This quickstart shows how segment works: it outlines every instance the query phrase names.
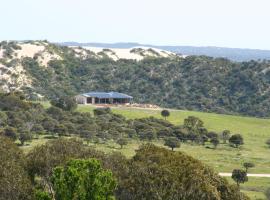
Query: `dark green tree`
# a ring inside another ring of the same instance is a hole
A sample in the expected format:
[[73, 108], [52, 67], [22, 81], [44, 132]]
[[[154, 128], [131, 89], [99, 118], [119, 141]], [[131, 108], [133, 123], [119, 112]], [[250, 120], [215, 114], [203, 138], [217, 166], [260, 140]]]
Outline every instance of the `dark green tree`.
[[165, 141], [164, 145], [170, 147], [173, 152], [174, 148], [179, 148], [180, 147], [180, 143], [178, 139], [174, 137], [168, 137], [170, 138], [166, 138]]
[[255, 167], [255, 164], [250, 162], [245, 162], [244, 161], [243, 166], [246, 170], [246, 173], [248, 173], [248, 169], [251, 168]]
[[17, 129], [13, 127], [9, 127], [11, 126], [7, 127], [3, 130], [3, 135], [9, 138], [14, 141], [17, 139], [17, 133], [18, 135], [17, 130]]
[[121, 148], [122, 149], [124, 145], [127, 145], [128, 143], [127, 139], [123, 138], [121, 138], [117, 140], [117, 144], [119, 144]]
[[240, 183], [244, 183], [248, 181], [248, 179], [246, 171], [239, 169], [234, 169], [232, 173], [232, 178], [237, 184], [239, 188], [240, 184]]
[[161, 114], [165, 119], [166, 121], [166, 118], [170, 116], [170, 114], [169, 110], [163, 110], [162, 109]]
[[102, 169], [101, 165], [99, 161], [95, 159], [91, 159], [87, 160], [72, 160], [67, 163], [64, 167], [56, 167], [53, 172], [52, 178], [53, 188], [55, 192], [55, 200], [69, 200], [74, 199], [89, 200], [87, 199], [96, 200], [114, 200], [114, 191], [116, 187], [116, 181], [110, 171]]
[[215, 149], [216, 149], [220, 142], [218, 139], [219, 138], [215, 138], [215, 137], [211, 139], [210, 142], [211, 143], [213, 144], [214, 148]]
[[229, 140], [229, 143], [233, 146], [237, 148], [241, 145], [245, 144], [244, 143], [244, 141], [242, 135], [238, 134], [234, 134], [236, 135], [232, 135]]

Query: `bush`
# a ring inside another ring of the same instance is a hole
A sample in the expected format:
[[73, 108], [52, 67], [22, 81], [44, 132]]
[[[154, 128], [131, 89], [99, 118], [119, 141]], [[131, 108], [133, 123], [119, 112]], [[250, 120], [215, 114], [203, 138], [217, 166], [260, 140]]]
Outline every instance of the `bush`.
[[67, 163], [64, 167], [57, 167], [53, 170], [52, 181], [53, 186], [56, 200], [61, 200], [65, 199], [69, 200], [73, 199], [110, 200], [114, 200], [114, 191], [116, 187], [116, 182], [111, 172], [107, 170], [102, 169], [100, 162], [95, 159], [90, 159], [88, 160], [72, 160]]
[[236, 135], [232, 135], [229, 140], [229, 143], [233, 146], [237, 148], [241, 145], [245, 144], [244, 143], [243, 138], [240, 134], [234, 134]]
[[123, 146], [128, 144], [128, 143], [127, 139], [123, 138], [121, 138], [117, 140], [117, 145], [118, 143], [121, 147], [122, 150]]
[[227, 180], [219, 176], [213, 171], [197, 160], [181, 152], [175, 152], [158, 147], [151, 144], [147, 144], [140, 147], [133, 158], [127, 163], [127, 167], [121, 168], [118, 174], [118, 188], [116, 192], [116, 197], [120, 200], [143, 199], [171, 199], [194, 200], [243, 200], [248, 198], [240, 192], [238, 188], [228, 184]]
[[178, 139], [174, 137], [169, 137], [171, 138], [166, 138], [165, 141], [164, 145], [170, 147], [173, 152], [174, 148], [179, 148], [180, 147], [180, 143]]
[[77, 104], [75, 98], [71, 97], [60, 97], [60, 98], [52, 100], [51, 103], [54, 106], [62, 109], [66, 111], [73, 111], [77, 108]]

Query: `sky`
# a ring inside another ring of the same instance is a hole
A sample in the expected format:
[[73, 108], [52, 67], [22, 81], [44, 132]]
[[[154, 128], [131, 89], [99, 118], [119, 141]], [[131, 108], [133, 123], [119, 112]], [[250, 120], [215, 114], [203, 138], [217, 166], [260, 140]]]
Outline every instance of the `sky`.
[[0, 40], [42, 40], [46, 39], [52, 42], [64, 42], [68, 41], [85, 42], [100, 42], [104, 43], [125, 42], [137, 42], [145, 44], [166, 45], [213, 46], [241, 48], [266, 49], [270, 49], [270, 11], [270, 0], [95, 0], [0, 0], [0, 6], [1, 10], [0, 15], [1, 19]]

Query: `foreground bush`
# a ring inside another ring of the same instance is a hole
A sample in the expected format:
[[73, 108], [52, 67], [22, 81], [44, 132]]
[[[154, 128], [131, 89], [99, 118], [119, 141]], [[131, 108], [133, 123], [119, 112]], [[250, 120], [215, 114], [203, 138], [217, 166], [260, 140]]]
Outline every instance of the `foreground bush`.
[[107, 170], [102, 169], [100, 162], [95, 159], [90, 159], [88, 160], [72, 160], [67, 163], [64, 167], [58, 167], [54, 169], [52, 179], [53, 186], [55, 193], [55, 199], [58, 200], [105, 200], [110, 200], [114, 199], [113, 194], [116, 186], [116, 182], [113, 177], [111, 172]]
[[149, 199], [156, 200], [160, 199], [165, 200], [176, 200], [174, 199], [189, 200], [244, 200], [249, 198], [240, 192], [236, 186], [229, 185], [227, 181], [213, 172], [213, 170], [205, 166], [199, 161], [183, 153], [171, 151], [149, 144], [141, 147], [133, 158], [129, 162], [127, 171], [120, 174], [119, 186], [118, 188], [117, 195], [118, 199], [125, 200], [134, 200]]
[[[102, 168], [113, 171], [112, 172], [117, 181], [118, 185], [115, 191], [115, 198], [121, 200], [139, 200], [143, 199], [160, 200], [176, 200], [174, 199], [188, 200], [247, 200], [248, 198], [240, 192], [236, 185], [231, 185], [223, 178], [219, 176], [210, 168], [206, 166], [201, 162], [181, 152], [176, 152], [162, 148], [149, 144], [141, 146], [132, 159], [128, 159], [119, 153], [115, 153], [107, 155], [83, 145], [82, 142], [72, 139], [59, 139], [48, 142], [44, 145], [34, 148], [27, 156], [29, 174], [31, 174], [34, 185], [44, 185], [43, 190], [46, 190], [51, 196], [55, 193], [50, 191], [59, 191], [54, 178], [52, 182], [51, 176], [55, 176], [52, 170], [57, 166], [66, 166], [66, 168], [61, 168], [61, 174], [66, 172], [68, 168], [70, 159], [90, 159], [94, 158], [100, 161]], [[70, 191], [71, 186], [65, 186], [66, 189], [61, 188], [61, 192]], [[71, 174], [73, 178], [67, 180], [77, 180], [76, 175], [72, 175], [74, 171], [70, 170]], [[68, 179], [63, 175], [61, 175], [63, 181]], [[76, 172], [81, 173], [80, 169], [74, 169]], [[77, 183], [72, 187], [77, 191], [76, 187]], [[84, 168], [84, 164], [80, 165]]]
[[32, 188], [30, 180], [25, 170], [24, 156], [22, 152], [15, 144], [6, 137], [0, 137], [0, 200], [28, 200], [32, 199]]

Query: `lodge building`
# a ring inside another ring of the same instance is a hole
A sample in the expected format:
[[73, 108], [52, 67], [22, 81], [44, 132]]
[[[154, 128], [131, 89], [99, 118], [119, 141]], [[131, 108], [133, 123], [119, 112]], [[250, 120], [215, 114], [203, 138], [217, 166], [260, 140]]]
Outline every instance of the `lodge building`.
[[132, 102], [133, 98], [133, 97], [126, 94], [115, 92], [88, 92], [90, 93], [86, 93], [75, 96], [76, 102], [79, 104], [127, 104]]

